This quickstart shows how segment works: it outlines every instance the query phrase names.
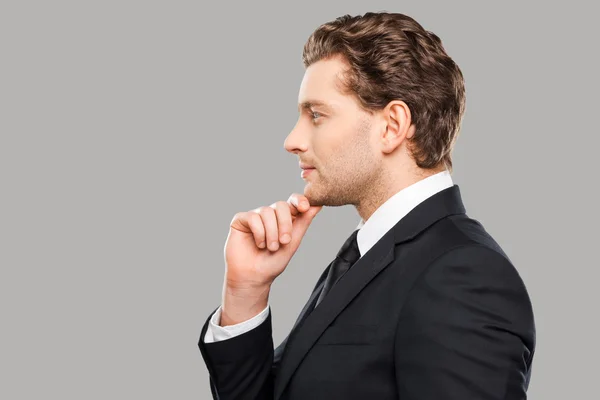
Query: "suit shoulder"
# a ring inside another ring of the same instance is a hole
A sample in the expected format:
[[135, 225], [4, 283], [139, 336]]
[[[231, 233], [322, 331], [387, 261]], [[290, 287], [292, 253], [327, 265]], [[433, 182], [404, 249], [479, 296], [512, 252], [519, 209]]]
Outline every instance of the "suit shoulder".
[[423, 232], [421, 236], [418, 240], [420, 245], [427, 248], [430, 253], [434, 255], [434, 258], [456, 248], [478, 246], [486, 248], [499, 254], [512, 264], [511, 260], [495, 239], [489, 234], [480, 222], [464, 214], [459, 214], [444, 218]]
[[464, 236], [465, 244], [477, 245], [488, 248], [500, 254], [505, 258], [510, 261], [510, 259], [498, 243], [487, 231], [479, 221], [464, 214], [455, 215], [448, 218], [448, 222], [456, 229], [456, 234]]
[[459, 263], [466, 267], [468, 265], [475, 268], [474, 272], [483, 273], [489, 276], [503, 275], [506, 279], [510, 279], [519, 286], [524, 287], [524, 283], [516, 267], [509, 257], [493, 237], [488, 233], [480, 222], [463, 214], [459, 214], [441, 220], [426, 232], [419, 247], [420, 251], [427, 250], [429, 260], [426, 270], [436, 270], [442, 268], [444, 264], [453, 263]]

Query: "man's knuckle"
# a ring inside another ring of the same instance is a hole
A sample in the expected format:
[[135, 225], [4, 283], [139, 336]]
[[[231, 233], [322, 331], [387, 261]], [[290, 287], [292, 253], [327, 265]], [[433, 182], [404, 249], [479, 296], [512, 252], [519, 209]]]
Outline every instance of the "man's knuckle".
[[266, 206], [263, 206], [258, 208], [258, 213], [262, 215], [265, 215], [270, 212], [271, 208]]

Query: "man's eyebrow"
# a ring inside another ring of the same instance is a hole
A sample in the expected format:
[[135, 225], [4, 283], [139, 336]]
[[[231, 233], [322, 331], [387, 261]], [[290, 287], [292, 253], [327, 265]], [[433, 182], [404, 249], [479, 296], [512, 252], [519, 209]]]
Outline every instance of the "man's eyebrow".
[[328, 110], [332, 110], [332, 107], [328, 104], [322, 101], [316, 100], [308, 100], [303, 102], [298, 105], [298, 111], [300, 112], [301, 109], [307, 110], [312, 108], [316, 106], [322, 107]]

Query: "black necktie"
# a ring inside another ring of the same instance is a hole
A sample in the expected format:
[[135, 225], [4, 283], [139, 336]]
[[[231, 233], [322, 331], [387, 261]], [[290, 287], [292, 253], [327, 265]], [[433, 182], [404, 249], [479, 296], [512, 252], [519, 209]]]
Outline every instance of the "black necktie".
[[316, 308], [318, 305], [335, 284], [341, 278], [343, 274], [347, 272], [354, 263], [360, 258], [360, 254], [357, 242], [357, 235], [359, 230], [358, 229], [353, 232], [340, 249], [335, 259], [331, 265], [322, 290], [315, 305]]

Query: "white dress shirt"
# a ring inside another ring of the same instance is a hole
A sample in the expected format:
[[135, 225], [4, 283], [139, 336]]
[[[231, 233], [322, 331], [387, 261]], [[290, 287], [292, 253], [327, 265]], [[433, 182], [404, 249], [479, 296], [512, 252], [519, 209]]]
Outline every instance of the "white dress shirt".
[[[449, 171], [445, 170], [421, 180], [399, 191], [382, 204], [364, 223], [362, 219], [356, 229], [360, 229], [357, 236], [357, 241], [361, 257], [407, 214], [420, 203], [440, 191], [453, 186], [453, 182]], [[204, 339], [205, 343], [221, 341], [240, 335], [256, 327], [266, 320], [269, 310], [269, 304], [263, 311], [252, 318], [241, 323], [224, 327], [219, 326], [221, 315], [221, 307], [218, 308], [211, 319]]]

